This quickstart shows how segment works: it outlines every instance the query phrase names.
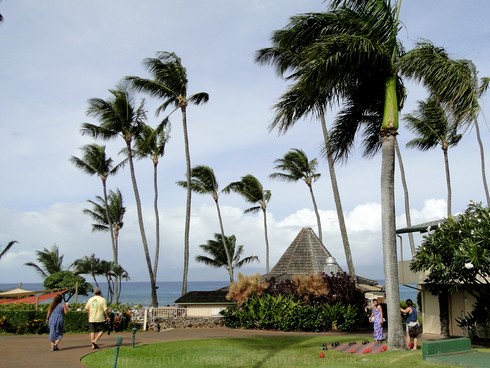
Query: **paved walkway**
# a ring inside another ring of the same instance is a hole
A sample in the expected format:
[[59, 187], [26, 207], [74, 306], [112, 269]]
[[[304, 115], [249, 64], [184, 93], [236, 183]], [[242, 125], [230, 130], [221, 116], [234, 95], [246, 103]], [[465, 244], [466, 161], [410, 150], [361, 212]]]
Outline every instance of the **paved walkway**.
[[[0, 335], [0, 367], [5, 368], [20, 368], [85, 367], [80, 361], [82, 357], [93, 352], [90, 346], [90, 339], [88, 334], [66, 334], [60, 344], [60, 351], [51, 352], [48, 335]], [[135, 336], [136, 345], [156, 342], [182, 340], [214, 338], [245, 337], [258, 336], [305, 335], [318, 336], [320, 333], [303, 333], [268, 331], [232, 329], [223, 327], [206, 329], [202, 328], [174, 329], [157, 332], [145, 332], [139, 331]], [[99, 341], [100, 349], [114, 349], [116, 337], [123, 336], [123, 346], [132, 346], [132, 334], [128, 332], [120, 333], [105, 334]], [[321, 333], [325, 336], [332, 336], [332, 333]], [[371, 338], [371, 334], [365, 334], [366, 338]], [[335, 333], [336, 337], [344, 333]], [[356, 336], [364, 336], [364, 334], [356, 334]]]

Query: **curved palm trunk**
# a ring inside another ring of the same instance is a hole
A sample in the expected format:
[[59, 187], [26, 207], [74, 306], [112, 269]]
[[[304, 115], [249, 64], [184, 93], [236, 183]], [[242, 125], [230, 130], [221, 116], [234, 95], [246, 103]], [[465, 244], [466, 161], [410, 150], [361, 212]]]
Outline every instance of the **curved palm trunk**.
[[[104, 202], [105, 212], [109, 228], [113, 253], [113, 260], [114, 264], [118, 265], [118, 252], [117, 245], [115, 241], [113, 230], [113, 224], [112, 219], [109, 213], [108, 207], [108, 203], [107, 188], [106, 180], [102, 179], [103, 188]], [[110, 298], [108, 299], [112, 300], [115, 292], [117, 296], [117, 283], [113, 291], [113, 292], [114, 293], [110, 292]], [[110, 287], [109, 290], [111, 290]]]
[[332, 188], [340, 230], [348, 269], [350, 276], [357, 285], [357, 279], [350, 246], [348, 238], [344, 216], [340, 196], [340, 194], [337, 182], [333, 157], [332, 156], [328, 133], [324, 113], [320, 115], [325, 147], [327, 155], [327, 159]]
[[142, 242], [144, 250], [150, 280], [151, 296], [151, 306], [156, 307], [158, 306], [158, 301], [156, 289], [156, 280], [152, 268], [151, 260], [148, 247], [148, 242], [147, 242], [143, 219], [141, 202], [138, 188], [135, 174], [133, 158], [132, 153], [132, 149], [131, 144], [127, 141], [128, 159], [130, 167], [130, 171], [133, 188], [137, 210], [138, 220]]
[[403, 348], [404, 344], [404, 335], [401, 322], [400, 313], [400, 300], [398, 266], [398, 261], [396, 243], [395, 203], [394, 186], [395, 158], [395, 138], [397, 134], [398, 124], [398, 107], [396, 91], [396, 76], [392, 76], [386, 83], [385, 90], [385, 99], [382, 126], [380, 130], [380, 135], [382, 155], [381, 180], [381, 216], [384, 274], [386, 292], [387, 312], [387, 319], [389, 324], [388, 335], [388, 345], [390, 349]]
[[[405, 212], [406, 221], [407, 227], [411, 227], [411, 219], [410, 210], [409, 195], [403, 163], [401, 154], [397, 140], [395, 136], [395, 144], [396, 156], [398, 159], [402, 185], [404, 194]], [[414, 240], [413, 233], [409, 232], [408, 234], [409, 242], [412, 258], [416, 253]]]
[[154, 162], [154, 175], [153, 179], [154, 193], [154, 202], [155, 224], [155, 234], [156, 238], [155, 255], [153, 269], [155, 280], [157, 275], [159, 259], [160, 243], [160, 223], [158, 205], [158, 164]]
[[476, 132], [476, 135], [479, 146], [480, 152], [481, 168], [484, 190], [487, 202], [487, 207], [490, 207], [490, 197], [487, 180], [486, 177], [485, 160], [484, 149], [483, 144], [481, 138], [479, 126], [477, 119], [474, 119], [474, 124]]
[[[115, 294], [115, 303], [119, 305], [119, 301], [121, 292], [121, 278], [120, 276], [116, 276], [116, 280], [118, 281], [115, 286], [114, 292]], [[118, 241], [119, 231], [117, 227], [118, 226], [114, 227], [114, 240], [116, 245], [116, 249], [118, 249]]]
[[264, 228], [265, 234], [266, 254], [266, 273], [269, 273], [269, 243], [268, 238], [267, 219], [266, 208], [262, 207], [263, 215]]
[[188, 135], [187, 123], [186, 116], [186, 107], [181, 107], [182, 115], [182, 119], [184, 140], [185, 146], [186, 168], [187, 193], [186, 200], [185, 228], [184, 231], [184, 262], [183, 271], [182, 294], [183, 295], [187, 293], [188, 272], [189, 266], [189, 243], [190, 227], [191, 205], [191, 163], [189, 146]]
[[322, 237], [322, 231], [321, 220], [317, 204], [311, 184], [308, 184], [308, 186], [312, 200], [316, 217], [317, 221], [318, 232], [318, 236], [321, 243], [323, 244]]
[[224, 229], [221, 213], [220, 208], [218, 201], [218, 199], [215, 199], [215, 202], [217, 210], [220, 227], [220, 229], [222, 237], [222, 241], [225, 252], [227, 258], [228, 268], [230, 283], [234, 282], [234, 268], [232, 262], [231, 256], [228, 248], [226, 244], [226, 241]]
[[450, 177], [450, 173], [448, 157], [448, 149], [443, 147], [442, 149], [443, 151], [444, 156], [445, 172], [446, 176], [447, 194], [447, 217], [450, 217], [452, 212], [452, 202], [451, 204], [452, 197], [451, 182]]

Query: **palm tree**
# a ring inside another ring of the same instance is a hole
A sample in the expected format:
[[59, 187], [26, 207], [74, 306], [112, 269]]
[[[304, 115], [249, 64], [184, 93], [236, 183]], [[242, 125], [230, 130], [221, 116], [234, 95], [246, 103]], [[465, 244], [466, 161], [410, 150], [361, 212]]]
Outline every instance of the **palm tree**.
[[112, 97], [106, 100], [98, 98], [93, 98], [89, 100], [88, 115], [100, 120], [100, 125], [96, 125], [88, 123], [83, 123], [81, 131], [82, 135], [88, 134], [95, 138], [101, 138], [106, 140], [120, 137], [124, 140], [126, 153], [130, 168], [130, 172], [137, 210], [138, 220], [144, 253], [150, 279], [151, 297], [151, 305], [155, 307], [158, 306], [156, 279], [153, 269], [144, 225], [141, 201], [135, 172], [133, 156], [133, 142], [140, 135], [146, 120], [146, 113], [143, 102], [136, 106], [133, 98], [129, 95], [126, 85], [122, 84], [115, 89], [110, 91]]
[[90, 256], [85, 256], [82, 258], [75, 260], [72, 265], [74, 268], [74, 275], [83, 274], [87, 274], [91, 275], [97, 288], [99, 285], [96, 276], [101, 275], [101, 262], [100, 258], [97, 258], [93, 252]]
[[[214, 235], [214, 240], [208, 240], [206, 243], [199, 246], [204, 252], [209, 254], [210, 257], [202, 255], [196, 256], [196, 261], [200, 262], [212, 267], [219, 268], [223, 267], [228, 270], [229, 275], [233, 275], [235, 270], [245, 265], [259, 260], [257, 256], [250, 256], [240, 259], [243, 253], [244, 249], [243, 245], [236, 246], [236, 237], [233, 235], [224, 237], [224, 240], [222, 234], [216, 233]], [[231, 266], [232, 270], [229, 269], [230, 265], [228, 258], [230, 253], [232, 256], [232, 262]], [[225, 248], [223, 248], [223, 244], [225, 244]], [[234, 281], [230, 279], [230, 283]]]
[[276, 165], [273, 169], [281, 171], [273, 173], [269, 176], [272, 179], [277, 179], [289, 182], [296, 182], [300, 180], [304, 181], [309, 190], [313, 205], [317, 221], [319, 239], [322, 243], [322, 232], [321, 221], [318, 208], [313, 190], [313, 183], [320, 178], [321, 174], [316, 172], [318, 163], [316, 158], [310, 161], [304, 151], [300, 149], [292, 149], [281, 158], [274, 161]]
[[169, 115], [178, 109], [181, 109], [186, 161], [187, 194], [186, 201], [186, 213], [184, 235], [184, 266], [183, 275], [182, 294], [187, 293], [187, 283], [189, 259], [189, 242], [190, 226], [191, 204], [191, 163], [188, 134], [187, 119], [187, 108], [189, 104], [194, 104], [199, 105], [205, 103], [209, 100], [209, 95], [204, 92], [195, 93], [189, 96], [187, 94], [188, 81], [186, 68], [183, 67], [181, 60], [175, 53], [162, 51], [157, 53], [156, 58], [148, 58], [144, 60], [144, 64], [147, 70], [154, 79], [147, 79], [134, 76], [126, 77], [134, 90], [148, 93], [149, 95], [163, 100], [163, 102], [156, 111], [157, 115], [169, 106], [175, 107]]
[[151, 159], [153, 166], [154, 207], [155, 219], [155, 231], [156, 237], [155, 254], [153, 268], [154, 273], [156, 278], [158, 271], [158, 265], [160, 250], [160, 222], [158, 206], [158, 166], [160, 157], [164, 156], [166, 144], [169, 138], [169, 132], [163, 123], [156, 129], [154, 129], [148, 125], [144, 125], [140, 135], [135, 142], [135, 156], [138, 158], [147, 158]]
[[263, 217], [266, 252], [266, 273], [269, 273], [269, 245], [267, 223], [267, 205], [271, 197], [271, 190], [264, 190], [262, 185], [258, 179], [252, 175], [249, 174], [242, 177], [240, 181], [233, 182], [231, 183], [223, 189], [223, 193], [228, 193], [232, 191], [242, 196], [247, 203], [257, 204], [257, 205], [249, 208], [244, 211], [244, 213], [255, 213], [262, 209]]
[[115, 286], [115, 290], [117, 290], [116, 297], [116, 301], [115, 299], [116, 304], [119, 304], [119, 301], [121, 293], [122, 285], [122, 281], [123, 279], [127, 281], [131, 279], [130, 278], [128, 272], [119, 264], [114, 264], [112, 269], [113, 273], [116, 278], [118, 284], [117, 289]]
[[13, 240], [14, 241], [10, 241], [0, 253], [0, 259], [6, 254], [15, 243], [17, 243], [17, 241]]
[[44, 279], [53, 274], [64, 270], [62, 265], [64, 256], [59, 254], [59, 249], [57, 245], [53, 245], [49, 251], [46, 247], [41, 251], [36, 251], [37, 258], [38, 264], [32, 262], [28, 262], [24, 265], [34, 268], [37, 273]]
[[113, 225], [111, 216], [109, 214], [107, 192], [107, 180], [110, 175], [115, 175], [126, 164], [127, 160], [125, 160], [114, 166], [112, 158], [107, 157], [105, 149], [107, 147], [94, 144], [90, 144], [82, 147], [83, 154], [83, 158], [79, 158], [75, 156], [71, 156], [70, 161], [78, 168], [91, 176], [96, 175], [101, 179], [103, 190], [103, 207], [105, 211], [105, 216], [110, 232], [113, 255], [113, 260], [116, 264], [118, 261], [118, 250], [113, 233]]
[[[234, 282], [234, 277], [232, 263], [232, 258], [226, 243], [226, 239], [219, 203], [219, 186], [214, 173], [213, 169], [207, 166], [201, 165], [191, 169], [191, 191], [202, 194], [209, 194], [212, 196], [216, 206], [218, 217], [221, 233], [222, 247], [225, 253], [227, 261], [227, 269], [229, 273], [230, 282]], [[187, 181], [178, 181], [177, 184], [187, 189]]]
[[406, 144], [407, 148], [417, 148], [422, 151], [426, 151], [433, 148], [440, 146], [444, 156], [444, 162], [446, 178], [447, 192], [447, 217], [451, 216], [451, 200], [452, 196], [450, 174], [448, 154], [448, 149], [457, 145], [463, 136], [458, 132], [459, 128], [459, 121], [454, 119], [450, 111], [440, 104], [434, 97], [430, 97], [427, 101], [419, 101], [417, 111], [413, 113], [404, 115], [404, 119], [409, 130], [417, 136], [411, 140]]
[[329, 11], [322, 13], [311, 13], [295, 16], [285, 28], [274, 33], [272, 39], [273, 47], [263, 50], [258, 56], [258, 61], [274, 63], [281, 73], [292, 71], [287, 78], [295, 82], [290, 88], [291, 92], [299, 91], [299, 102], [305, 112], [315, 112], [321, 116], [327, 103], [342, 102], [342, 107], [331, 133], [332, 150], [337, 160], [346, 159], [351, 151], [356, 133], [361, 131], [364, 136], [365, 155], [370, 156], [381, 149], [382, 158], [381, 177], [382, 240], [389, 326], [388, 343], [391, 349], [404, 346], [403, 334], [399, 313], [399, 289], [397, 261], [394, 186], [395, 139], [398, 129], [398, 113], [402, 103], [404, 91], [400, 74], [422, 81], [430, 91], [460, 113], [471, 106], [472, 98], [468, 94], [468, 67], [463, 63], [451, 61], [445, 51], [427, 42], [418, 43], [413, 51], [405, 53], [397, 36], [400, 26], [398, 19], [401, 2], [393, 3], [387, 0], [331, 0]]

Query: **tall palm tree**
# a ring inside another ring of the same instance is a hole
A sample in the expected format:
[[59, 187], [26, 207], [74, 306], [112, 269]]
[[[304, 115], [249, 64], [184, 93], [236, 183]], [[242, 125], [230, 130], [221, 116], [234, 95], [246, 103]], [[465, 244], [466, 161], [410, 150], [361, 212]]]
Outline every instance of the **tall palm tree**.
[[[281, 73], [292, 72], [287, 78], [293, 81], [291, 90], [296, 89], [303, 92], [301, 101], [305, 110], [321, 114], [326, 104], [340, 102], [342, 107], [331, 133], [332, 150], [337, 160], [348, 157], [357, 132], [362, 131], [364, 138], [365, 154], [369, 156], [381, 150], [382, 160], [381, 177], [382, 239], [389, 326], [388, 345], [392, 348], [402, 347], [404, 343], [403, 332], [399, 315], [399, 283], [397, 263], [394, 185], [395, 138], [398, 130], [398, 114], [402, 104], [404, 91], [400, 74], [422, 81], [431, 94], [435, 94], [454, 109], [461, 112], [471, 104], [471, 98], [468, 94], [468, 68], [462, 63], [452, 62], [444, 51], [427, 42], [418, 43], [414, 50], [406, 53], [397, 37], [400, 26], [398, 18], [401, 1], [394, 3], [388, 0], [331, 0], [328, 12], [304, 14], [292, 17], [289, 24], [283, 29], [274, 33], [272, 37], [273, 47], [263, 50], [258, 56], [259, 61], [273, 63]], [[322, 106], [319, 102], [320, 98], [325, 101]]]
[[130, 280], [129, 273], [119, 264], [114, 264], [112, 270], [117, 282], [118, 286], [117, 289], [115, 286], [115, 290], [117, 290], [117, 294], [116, 292], [115, 296], [116, 297], [115, 302], [117, 304], [119, 304], [119, 301], [121, 293], [122, 285], [122, 281], [123, 279], [127, 281]]
[[152, 161], [153, 165], [154, 208], [155, 218], [155, 233], [156, 237], [155, 252], [153, 268], [155, 276], [156, 278], [158, 271], [158, 266], [160, 251], [160, 222], [158, 206], [158, 197], [159, 193], [158, 188], [158, 166], [160, 158], [164, 156], [166, 144], [169, 138], [169, 129], [166, 128], [165, 124], [161, 124], [157, 129], [153, 129], [150, 125], [144, 125], [142, 130], [140, 136], [136, 138], [135, 145], [135, 156], [138, 158], [148, 158]]
[[34, 268], [37, 273], [44, 279], [53, 274], [59, 272], [63, 270], [63, 264], [62, 266], [64, 256], [60, 255], [58, 246], [53, 245], [50, 250], [44, 248], [40, 251], [36, 251], [37, 259], [38, 263], [30, 262], [25, 263], [25, 265]]
[[134, 100], [129, 94], [126, 85], [122, 84], [113, 90], [109, 90], [112, 96], [106, 100], [98, 98], [93, 98], [89, 100], [89, 107], [87, 111], [88, 115], [97, 119], [100, 121], [100, 125], [88, 123], [83, 123], [81, 131], [82, 135], [89, 135], [95, 138], [101, 138], [106, 140], [121, 137], [124, 141], [130, 172], [137, 211], [138, 221], [144, 254], [148, 270], [150, 280], [151, 296], [151, 306], [158, 307], [158, 302], [156, 282], [156, 277], [154, 273], [144, 224], [141, 201], [135, 172], [133, 156], [133, 148], [134, 140], [140, 135], [146, 120], [146, 112], [142, 101], [137, 107]]
[[107, 222], [110, 232], [113, 255], [113, 260], [116, 264], [118, 261], [118, 250], [113, 233], [113, 225], [111, 216], [109, 215], [107, 189], [107, 181], [109, 176], [114, 175], [126, 164], [127, 160], [125, 160], [114, 166], [113, 159], [107, 156], [105, 151], [106, 147], [95, 144], [90, 144], [82, 147], [83, 157], [79, 158], [75, 156], [71, 156], [70, 161], [78, 168], [91, 176], [96, 175], [101, 179], [103, 190], [103, 206]]
[[100, 258], [97, 258], [93, 252], [90, 256], [85, 256], [82, 258], [75, 260], [72, 265], [74, 268], [74, 272], [76, 275], [81, 274], [87, 274], [91, 275], [97, 288], [99, 285], [96, 276], [101, 275], [101, 262]]
[[[206, 243], [199, 246], [204, 252], [209, 254], [210, 256], [200, 255], [196, 256], [196, 261], [200, 262], [212, 267], [219, 268], [224, 267], [227, 271], [229, 275], [233, 275], [235, 270], [245, 265], [259, 260], [257, 256], [248, 256], [242, 259], [241, 259], [244, 249], [243, 245], [236, 246], [236, 238], [234, 235], [222, 237], [222, 234], [216, 233], [214, 235], [214, 240], [208, 240]], [[232, 260], [231, 267], [228, 259], [230, 253], [232, 256]], [[233, 268], [230, 272], [229, 267]], [[225, 248], [223, 248], [223, 244], [225, 244]], [[234, 281], [230, 279], [230, 283]]]
[[271, 196], [271, 190], [265, 190], [259, 180], [254, 175], [249, 174], [242, 177], [240, 181], [232, 182], [222, 190], [225, 193], [235, 192], [242, 196], [246, 202], [257, 205], [244, 210], [244, 213], [255, 213], [262, 210], [263, 216], [264, 230], [266, 250], [266, 273], [269, 273], [269, 246], [267, 222], [267, 206]]
[[156, 111], [157, 115], [171, 106], [175, 109], [170, 112], [169, 116], [178, 109], [181, 111], [185, 150], [187, 187], [185, 227], [184, 232], [184, 264], [182, 290], [182, 294], [187, 293], [187, 285], [189, 258], [189, 242], [190, 226], [191, 204], [191, 163], [188, 134], [187, 117], [187, 108], [189, 104], [194, 104], [199, 105], [205, 103], [209, 100], [209, 95], [204, 92], [196, 93], [188, 96], [187, 91], [188, 85], [188, 81], [186, 68], [182, 65], [181, 60], [175, 53], [162, 51], [157, 53], [156, 58], [148, 58], [144, 60], [144, 64], [147, 70], [151, 75], [153, 79], [147, 79], [135, 76], [130, 76], [126, 77], [134, 90], [148, 93], [149, 95], [163, 100], [163, 102]]
[[273, 169], [281, 171], [272, 173], [269, 177], [272, 179], [282, 180], [288, 182], [296, 182], [301, 180], [305, 182], [309, 190], [313, 205], [316, 217], [318, 230], [318, 235], [321, 242], [322, 242], [322, 232], [321, 221], [318, 208], [313, 190], [313, 183], [320, 178], [321, 174], [316, 172], [318, 163], [316, 158], [310, 161], [304, 151], [300, 149], [292, 149], [281, 158], [274, 161], [276, 165]]
[[457, 145], [460, 141], [462, 136], [458, 131], [460, 127], [460, 122], [454, 118], [450, 112], [433, 97], [429, 97], [428, 101], [418, 101], [418, 109], [413, 113], [403, 115], [407, 128], [417, 136], [406, 143], [407, 148], [417, 148], [422, 151], [426, 151], [435, 147], [440, 146], [444, 156], [444, 162], [446, 178], [447, 192], [447, 217], [451, 216], [451, 202], [452, 196], [450, 174], [448, 153], [448, 149]]
[[0, 251], [0, 259], [6, 254], [15, 243], [17, 243], [18, 242], [14, 240], [12, 241], [11, 241], [6, 245], [4, 249]]
[[[229, 273], [230, 282], [234, 282], [234, 277], [232, 263], [232, 257], [226, 243], [226, 237], [224, 231], [224, 227], [219, 204], [219, 186], [216, 177], [212, 168], [204, 165], [199, 165], [191, 169], [191, 191], [202, 194], [210, 194], [215, 202], [221, 233], [222, 246], [227, 259], [227, 270]], [[187, 181], [178, 181], [177, 184], [187, 189]]]

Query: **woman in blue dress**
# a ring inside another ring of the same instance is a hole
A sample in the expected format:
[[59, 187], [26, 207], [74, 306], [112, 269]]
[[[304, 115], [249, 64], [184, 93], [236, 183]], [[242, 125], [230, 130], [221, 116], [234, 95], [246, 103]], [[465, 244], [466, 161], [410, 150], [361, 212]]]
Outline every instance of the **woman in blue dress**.
[[372, 313], [370, 317], [370, 320], [373, 324], [374, 331], [373, 336], [375, 341], [380, 342], [384, 340], [383, 325], [382, 327], [383, 321], [383, 314], [381, 306], [378, 304], [378, 300], [377, 299], [373, 299], [372, 303], [373, 303]]
[[59, 295], [55, 296], [53, 300], [48, 309], [46, 320], [49, 328], [49, 336], [51, 344], [51, 351], [55, 351], [59, 350], [58, 344], [63, 336], [64, 324], [64, 315], [68, 313], [68, 307], [66, 303], [62, 303], [62, 297], [59, 293]]

